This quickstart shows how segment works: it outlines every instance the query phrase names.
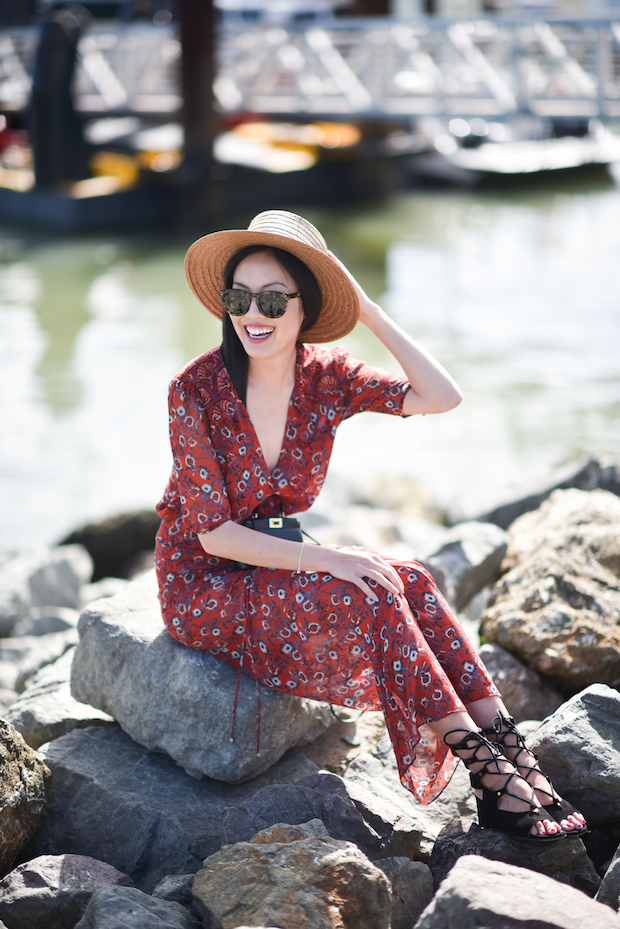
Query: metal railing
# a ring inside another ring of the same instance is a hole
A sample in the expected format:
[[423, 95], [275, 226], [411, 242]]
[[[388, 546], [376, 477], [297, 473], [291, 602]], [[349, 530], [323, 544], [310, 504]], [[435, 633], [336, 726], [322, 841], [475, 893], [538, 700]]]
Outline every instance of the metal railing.
[[[360, 19], [315, 21], [303, 27], [231, 24], [222, 27], [218, 47], [217, 75], [214, 88], [218, 109], [227, 114], [250, 112], [280, 118], [393, 118], [422, 116], [507, 117], [519, 113], [557, 118], [620, 117], [620, 20], [568, 19], [545, 21], [488, 18], [466, 21]], [[173, 26], [98, 23], [80, 39], [74, 91], [76, 108], [86, 114], [131, 114], [174, 117], [182, 104], [179, 88], [180, 46]], [[0, 111], [22, 110], [28, 103], [37, 35], [33, 28], [0, 30]]]

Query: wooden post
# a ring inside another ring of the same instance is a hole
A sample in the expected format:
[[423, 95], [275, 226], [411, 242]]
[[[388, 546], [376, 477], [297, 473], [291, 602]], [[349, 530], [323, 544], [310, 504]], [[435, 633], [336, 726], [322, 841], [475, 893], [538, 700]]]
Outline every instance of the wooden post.
[[176, 12], [180, 27], [180, 38], [182, 49], [182, 68], [183, 122], [185, 137], [184, 159], [180, 172], [183, 182], [190, 186], [203, 179], [212, 160], [212, 148], [216, 126], [216, 118], [214, 113], [212, 84], [214, 76], [215, 38], [215, 16], [213, 0], [176, 0]]

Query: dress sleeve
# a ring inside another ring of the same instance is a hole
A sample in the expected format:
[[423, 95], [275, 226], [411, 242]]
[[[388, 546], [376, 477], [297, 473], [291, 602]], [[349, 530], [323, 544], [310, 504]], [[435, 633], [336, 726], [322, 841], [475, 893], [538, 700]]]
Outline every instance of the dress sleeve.
[[204, 404], [198, 396], [193, 381], [175, 379], [170, 386], [169, 397], [169, 429], [173, 460], [172, 480], [176, 482], [182, 519], [185, 529], [199, 533], [211, 531], [231, 518], [231, 510], [222, 471], [211, 440], [207, 412]]
[[405, 396], [410, 386], [404, 375], [394, 375], [372, 367], [364, 362], [350, 358], [344, 351], [334, 359], [338, 367], [339, 377], [344, 384], [345, 395], [341, 419], [345, 419], [359, 412], [368, 411], [403, 416], [402, 409]]

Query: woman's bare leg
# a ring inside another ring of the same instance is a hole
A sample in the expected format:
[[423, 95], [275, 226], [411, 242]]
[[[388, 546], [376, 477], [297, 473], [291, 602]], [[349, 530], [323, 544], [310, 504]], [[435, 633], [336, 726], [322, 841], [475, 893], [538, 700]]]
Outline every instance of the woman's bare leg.
[[[491, 729], [499, 710], [505, 718], [511, 715], [499, 697], [489, 696], [467, 705], [467, 711], [474, 722], [482, 729]], [[537, 800], [541, 805], [550, 803], [549, 782], [542, 772], [528, 777], [528, 781], [535, 790]], [[582, 828], [585, 823], [585, 819], [581, 813], [577, 812], [562, 820], [560, 824], [563, 830], [567, 832]], [[537, 765], [535, 758], [531, 756], [526, 760], [523, 756], [518, 760], [527, 762], [523, 764], [519, 763], [517, 770], [527, 773], [526, 768], [536, 769]], [[503, 746], [503, 751], [506, 757], [512, 761], [519, 751], [518, 745], [513, 746], [509, 744]], [[531, 760], [531, 764], [526, 763]]]

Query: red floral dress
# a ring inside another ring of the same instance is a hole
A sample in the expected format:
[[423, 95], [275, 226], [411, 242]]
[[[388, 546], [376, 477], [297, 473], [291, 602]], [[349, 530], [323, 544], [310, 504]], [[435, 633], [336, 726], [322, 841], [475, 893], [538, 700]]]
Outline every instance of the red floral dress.
[[236, 570], [230, 560], [208, 555], [196, 536], [230, 520], [242, 522], [257, 511], [261, 517], [305, 511], [316, 499], [326, 474], [336, 429], [342, 420], [365, 410], [401, 415], [408, 382], [350, 359], [345, 350], [299, 345], [297, 351], [296, 373], [281, 453], [273, 473], [268, 470], [247, 410], [236, 394], [218, 348], [189, 363], [171, 383], [169, 401], [173, 471], [158, 510], [162, 518], [156, 546], [156, 564], [163, 617], [169, 633], [183, 643], [223, 659], [265, 685], [295, 695], [355, 708], [383, 711], [397, 759], [401, 780], [423, 804], [432, 801], [448, 783], [457, 762], [426, 724], [463, 709], [465, 703], [499, 693], [429, 574], [419, 564], [391, 561], [405, 583], [405, 594], [397, 597], [370, 581], [380, 599], [374, 604], [354, 585], [326, 574], [263, 568]]

